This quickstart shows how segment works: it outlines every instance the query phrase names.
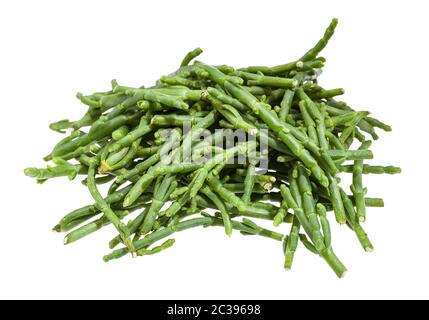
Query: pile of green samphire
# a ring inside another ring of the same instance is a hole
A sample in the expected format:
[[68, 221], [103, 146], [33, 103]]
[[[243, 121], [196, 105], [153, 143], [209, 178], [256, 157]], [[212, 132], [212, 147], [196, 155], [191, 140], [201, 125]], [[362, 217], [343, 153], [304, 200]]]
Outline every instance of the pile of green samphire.
[[[176, 71], [159, 79], [154, 86], [133, 88], [120, 85], [114, 80], [110, 91], [76, 96], [89, 108], [80, 120], [75, 121], [63, 120], [49, 125], [52, 130], [63, 133], [70, 128], [70, 134], [61, 140], [44, 160], [54, 162], [45, 169], [27, 168], [25, 174], [42, 182], [52, 178], [63, 176], [73, 179], [79, 175], [85, 176], [83, 182], [94, 199], [94, 203], [77, 209], [63, 217], [53, 230], [67, 233], [63, 243], [70, 244], [112, 223], [118, 233], [109, 243], [110, 249], [124, 245], [103, 257], [105, 261], [119, 258], [129, 253], [135, 256], [155, 254], [173, 245], [174, 239], [169, 238], [173, 233], [196, 227], [222, 226], [228, 236], [235, 230], [244, 235], [258, 235], [282, 242], [285, 268], [291, 268], [298, 243], [323, 258], [340, 278], [345, 274], [346, 268], [334, 253], [331, 242], [330, 219], [347, 226], [356, 236], [365, 251], [374, 249], [361, 224], [365, 221], [367, 207], [383, 207], [383, 199], [366, 197], [367, 190], [363, 182], [363, 174], [400, 173], [400, 168], [389, 166], [373, 166], [363, 162], [372, 158], [371, 142], [378, 139], [376, 128], [391, 132], [391, 127], [372, 117], [365, 111], [356, 111], [344, 102], [334, 99], [345, 92], [341, 88], [325, 89], [316, 81], [326, 60], [319, 54], [333, 34], [338, 20], [333, 19], [321, 40], [300, 58], [292, 62], [272, 67], [258, 66], [236, 69], [227, 65], [212, 66], [197, 61], [189, 63], [203, 51], [198, 48], [188, 53]], [[258, 226], [254, 219], [270, 220], [276, 227], [284, 223], [291, 224], [287, 235]], [[349, 191], [340, 186], [339, 175], [343, 173], [351, 173], [353, 181]], [[99, 185], [111, 183], [106, 195], [100, 194]]]

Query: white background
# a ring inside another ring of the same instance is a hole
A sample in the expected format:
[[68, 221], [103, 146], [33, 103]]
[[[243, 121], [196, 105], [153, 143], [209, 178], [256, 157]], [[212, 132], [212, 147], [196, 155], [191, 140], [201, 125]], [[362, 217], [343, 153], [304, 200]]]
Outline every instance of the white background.
[[[142, 299], [189, 298], [217, 299], [378, 298], [429, 298], [428, 213], [428, 81], [428, 33], [427, 1], [208, 1], [18, 1], [0, 3], [0, 43], [1, 133], [0, 298], [138, 298]], [[50, 122], [65, 118], [77, 118], [85, 109], [73, 96], [78, 90], [87, 93], [108, 89], [111, 78], [130, 85], [152, 84], [158, 77], [175, 69], [186, 52], [198, 46], [206, 50], [200, 59], [211, 64], [225, 63], [235, 66], [280, 64], [297, 58], [317, 41], [333, 16], [341, 20], [335, 36], [322, 55], [328, 59], [320, 83], [327, 88], [340, 86], [346, 89], [344, 99], [357, 109], [368, 110], [394, 127], [392, 134], [381, 133], [381, 138], [373, 147], [376, 157], [374, 163], [401, 165], [404, 174], [393, 176], [371, 176], [366, 179], [370, 196], [383, 196], [386, 208], [371, 209], [365, 226], [375, 246], [374, 253], [364, 253], [351, 231], [334, 226], [334, 249], [349, 269], [347, 276], [340, 281], [321, 259], [300, 248], [292, 271], [287, 272], [282, 268], [283, 259], [280, 244], [268, 239], [244, 237], [236, 233], [229, 240], [219, 228], [192, 230], [177, 235], [174, 247], [158, 255], [137, 259], [125, 258], [105, 264], [100, 258], [108, 251], [106, 243], [114, 233], [112, 226], [70, 246], [62, 246], [62, 236], [49, 230], [68, 211], [91, 202], [89, 194], [77, 180], [72, 183], [61, 179], [40, 185], [23, 175], [23, 167], [44, 165], [41, 159], [61, 136], [47, 129]]]

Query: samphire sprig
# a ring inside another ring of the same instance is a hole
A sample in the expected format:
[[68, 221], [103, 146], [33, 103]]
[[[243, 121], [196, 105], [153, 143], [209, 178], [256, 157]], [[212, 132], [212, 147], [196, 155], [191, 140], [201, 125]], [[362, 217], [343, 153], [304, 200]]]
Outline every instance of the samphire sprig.
[[[342, 88], [323, 88], [317, 80], [326, 61], [320, 54], [334, 33], [338, 21], [334, 18], [320, 40], [300, 58], [284, 64], [273, 66], [253, 66], [236, 69], [227, 65], [212, 65], [193, 60], [203, 52], [199, 47], [186, 54], [176, 71], [162, 77], [151, 87], [123, 86], [113, 79], [110, 90], [85, 95], [79, 92], [76, 97], [88, 108], [81, 118], [75, 121], [61, 120], [49, 125], [52, 130], [67, 135], [58, 142], [44, 160], [53, 162], [45, 168], [27, 168], [24, 173], [42, 183], [55, 177], [82, 178], [82, 182], [95, 201], [68, 213], [55, 226], [53, 230], [66, 233], [64, 244], [75, 242], [112, 223], [117, 231], [109, 242], [110, 249], [119, 248], [104, 256], [105, 262], [127, 255], [142, 256], [158, 253], [172, 246], [175, 240], [170, 237], [178, 232], [197, 227], [221, 226], [229, 237], [233, 232], [270, 238], [283, 244], [283, 262], [286, 269], [291, 268], [300, 245], [323, 259], [340, 278], [344, 276], [346, 268], [334, 252], [335, 239], [331, 233], [330, 223], [346, 224], [355, 235], [365, 251], [372, 251], [373, 246], [362, 226], [368, 215], [367, 207], [379, 207], [384, 205], [383, 199], [367, 197], [368, 188], [364, 181], [365, 174], [395, 174], [401, 172], [399, 167], [367, 164], [375, 156], [370, 149], [372, 141], [379, 138], [377, 130], [392, 131], [390, 126], [370, 116], [368, 111], [357, 111], [337, 98], [345, 92]], [[284, 231], [271, 231], [257, 224], [257, 219], [268, 220]], [[352, 175], [352, 184], [349, 191], [341, 184], [340, 175]], [[236, 131], [245, 132], [246, 141], [235, 139]], [[99, 188], [104, 184], [110, 184], [106, 195]]]

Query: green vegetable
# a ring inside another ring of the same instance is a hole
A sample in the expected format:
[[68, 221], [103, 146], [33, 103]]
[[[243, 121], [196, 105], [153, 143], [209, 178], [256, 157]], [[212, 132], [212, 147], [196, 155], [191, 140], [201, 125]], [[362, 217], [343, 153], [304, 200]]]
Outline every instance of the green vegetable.
[[[357, 218], [360, 222], [364, 222], [366, 218], [366, 208], [364, 202], [364, 198], [367, 192], [367, 189], [363, 187], [362, 179], [363, 167], [363, 160], [355, 160], [353, 168], [353, 182], [350, 188], [354, 196], [355, 204], [356, 204]], [[360, 146], [359, 150], [367, 150], [371, 145], [372, 141], [365, 141]]]
[[[45, 168], [27, 168], [23, 172], [40, 183], [59, 177], [67, 177], [72, 180], [79, 175], [95, 202], [67, 213], [53, 228], [58, 232], [67, 232], [63, 242], [68, 245], [112, 224], [116, 231], [108, 244], [111, 249], [124, 245], [103, 257], [106, 262], [130, 253], [134, 256], [152, 255], [171, 247], [176, 240], [170, 238], [174, 233], [197, 227], [222, 227], [229, 237], [235, 229], [243, 235], [263, 236], [282, 243], [285, 269], [291, 269], [299, 243], [309, 251], [321, 257], [340, 278], [344, 276], [346, 268], [332, 250], [334, 241], [330, 223], [346, 224], [366, 251], [372, 251], [373, 247], [362, 225], [366, 216], [366, 207], [384, 207], [383, 199], [366, 197], [367, 189], [364, 185], [364, 174], [395, 174], [401, 171], [399, 167], [367, 164], [375, 156], [369, 148], [372, 140], [378, 139], [377, 130], [391, 131], [392, 127], [370, 116], [368, 111], [358, 111], [335, 98], [345, 92], [343, 88], [325, 89], [317, 79], [326, 60], [319, 55], [332, 36], [339, 21], [333, 19], [322, 38], [299, 59], [275, 66], [253, 66], [236, 69], [227, 65], [214, 66], [193, 60], [203, 52], [199, 47], [187, 53], [176, 72], [162, 76], [152, 87], [135, 87], [119, 85], [114, 79], [108, 91], [76, 96], [86, 106], [83, 116], [76, 121], [62, 120], [48, 125], [52, 130], [64, 134], [71, 129], [70, 134], [63, 136], [43, 160], [52, 162]], [[286, 235], [263, 228], [257, 223], [258, 219], [270, 221], [277, 228], [289, 223]], [[352, 175], [351, 196], [343, 190], [339, 173]], [[109, 183], [107, 195], [103, 195], [98, 186]], [[355, 141], [362, 143], [359, 149], [353, 148]]]
[[[362, 174], [397, 174], [401, 173], [401, 168], [393, 166], [380, 166], [363, 164], [362, 167]], [[356, 163], [359, 160], [355, 160], [355, 165], [343, 165], [339, 166], [339, 170], [342, 172], [353, 173]]]

